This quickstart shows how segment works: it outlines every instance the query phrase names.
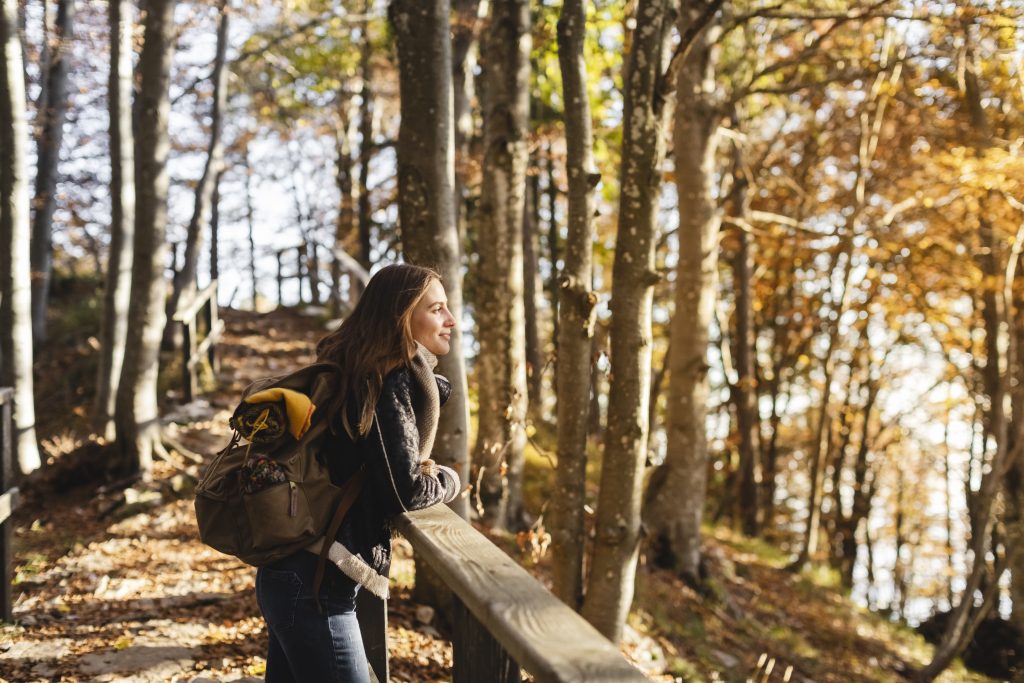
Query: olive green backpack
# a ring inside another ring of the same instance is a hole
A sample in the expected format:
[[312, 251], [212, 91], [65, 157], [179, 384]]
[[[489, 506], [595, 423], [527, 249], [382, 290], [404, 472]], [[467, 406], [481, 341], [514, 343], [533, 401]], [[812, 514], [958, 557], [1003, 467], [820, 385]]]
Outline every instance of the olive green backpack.
[[[290, 374], [257, 381], [243, 390], [243, 400], [229, 420], [234, 432], [229, 444], [213, 458], [196, 489], [195, 510], [201, 541], [252, 566], [264, 566], [293, 553], [324, 537], [333, 539], [345, 515], [360, 493], [366, 476], [362, 468], [341, 487], [333, 485], [320, 450], [329, 428], [332, 405], [337, 395], [339, 368], [332, 363], [315, 363]], [[330, 541], [323, 544], [317, 574], [320, 578]]]

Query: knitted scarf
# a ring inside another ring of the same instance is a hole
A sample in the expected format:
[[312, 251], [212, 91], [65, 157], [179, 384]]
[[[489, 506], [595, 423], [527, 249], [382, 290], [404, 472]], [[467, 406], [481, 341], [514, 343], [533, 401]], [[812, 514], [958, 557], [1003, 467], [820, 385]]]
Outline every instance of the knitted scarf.
[[433, 371], [438, 362], [437, 357], [416, 341], [417, 351], [411, 362], [412, 375], [422, 390], [425, 398], [424, 404], [421, 410], [417, 412], [416, 419], [419, 436], [419, 452], [421, 462], [427, 461], [430, 457], [437, 431], [440, 409], [440, 401], [437, 383]]

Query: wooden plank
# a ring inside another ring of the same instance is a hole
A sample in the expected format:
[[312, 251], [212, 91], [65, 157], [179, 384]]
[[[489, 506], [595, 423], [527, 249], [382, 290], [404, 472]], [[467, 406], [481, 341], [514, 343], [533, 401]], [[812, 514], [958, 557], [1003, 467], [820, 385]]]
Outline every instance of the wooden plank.
[[581, 617], [565, 605], [485, 537], [445, 506], [440, 505], [401, 515], [396, 526], [425, 560], [436, 570], [473, 615], [524, 669], [530, 672], [539, 683], [567, 683], [636, 682], [648, 680], [641, 672], [626, 661], [616, 647]]
[[194, 337], [194, 320], [183, 324], [183, 335], [182, 350], [183, 354], [182, 373], [182, 380], [183, 402], [188, 403], [192, 402], [198, 386], [195, 370], [194, 355], [195, 342]]
[[364, 589], [360, 589], [357, 594], [356, 603], [356, 612], [360, 627], [360, 631], [367, 660], [377, 680], [381, 683], [385, 683], [390, 680], [387, 646], [387, 603]]
[[522, 679], [520, 667], [507, 652], [466, 608], [463, 602], [457, 598], [453, 600], [453, 632], [452, 637], [453, 653], [452, 683], [519, 683]]
[[9, 387], [2, 387], [0, 390], [0, 405], [7, 403], [13, 400], [13, 388]]
[[179, 307], [173, 318], [174, 321], [185, 322], [193, 320], [204, 304], [216, 293], [217, 287], [217, 282], [215, 279], [187, 303]]
[[217, 341], [219, 341], [225, 329], [225, 324], [223, 320], [218, 320], [213, 329], [196, 348], [195, 355], [188, 361], [190, 369], [196, 367], [201, 361], [202, 356], [208, 352]]
[[14, 487], [0, 495], [0, 523], [6, 522], [10, 518], [20, 499], [20, 492], [18, 488]]

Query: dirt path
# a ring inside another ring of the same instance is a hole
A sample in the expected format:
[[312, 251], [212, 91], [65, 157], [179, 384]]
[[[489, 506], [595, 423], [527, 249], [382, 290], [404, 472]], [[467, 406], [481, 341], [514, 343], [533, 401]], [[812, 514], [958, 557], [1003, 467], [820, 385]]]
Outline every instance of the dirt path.
[[[74, 474], [55, 478], [44, 485], [30, 486], [15, 519], [15, 625], [0, 627], [0, 681], [118, 681], [147, 682], [262, 681], [266, 640], [253, 593], [254, 569], [201, 545], [195, 530], [191, 496], [185, 473], [194, 477], [198, 468], [183, 458], [157, 464], [158, 491], [136, 493], [76, 482]], [[193, 452], [211, 454], [227, 441], [227, 418], [242, 386], [256, 378], [281, 373], [309, 360], [314, 341], [324, 333], [320, 322], [283, 311], [261, 316], [227, 311], [221, 388], [201, 402], [172, 413], [171, 434]], [[411, 564], [399, 543], [392, 575], [397, 578], [389, 607], [393, 681], [448, 681], [451, 658], [448, 644], [432, 637], [433, 629], [416, 621], [405, 582], [411, 575]], [[129, 505], [114, 506], [127, 492]], [[123, 515], [128, 509], [144, 509], [140, 514]]]

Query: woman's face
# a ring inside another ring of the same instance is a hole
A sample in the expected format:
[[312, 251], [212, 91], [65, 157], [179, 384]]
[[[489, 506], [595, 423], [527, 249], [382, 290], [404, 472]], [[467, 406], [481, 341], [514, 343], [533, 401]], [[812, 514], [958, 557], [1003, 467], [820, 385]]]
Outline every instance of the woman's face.
[[454, 317], [448, 309], [446, 293], [440, 281], [433, 278], [426, 291], [412, 312], [411, 321], [411, 331], [413, 339], [421, 344], [432, 353], [439, 356], [447, 354], [450, 350], [451, 334], [456, 322]]

